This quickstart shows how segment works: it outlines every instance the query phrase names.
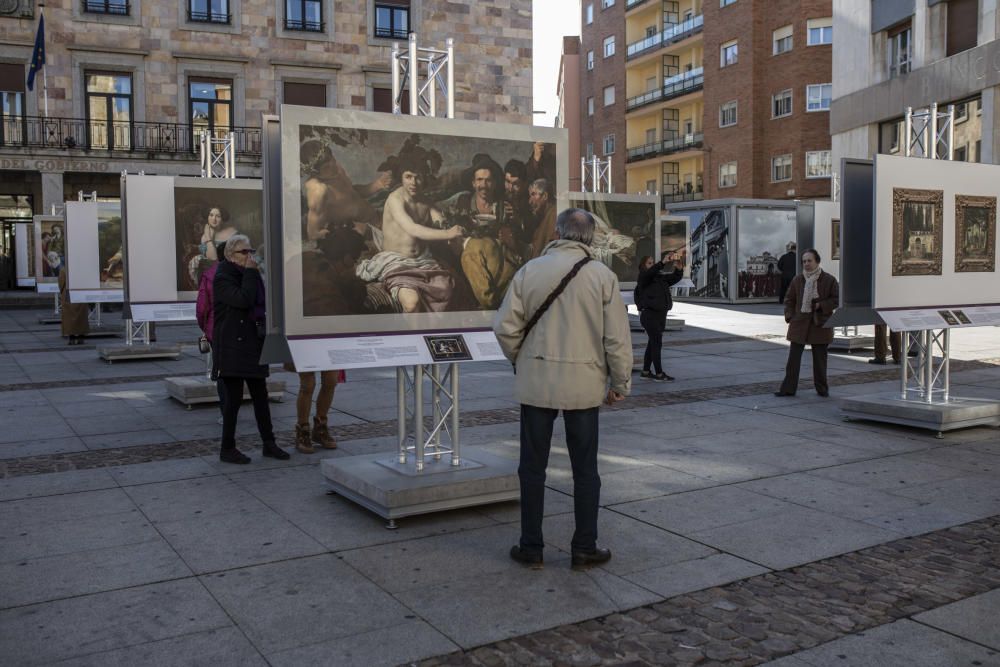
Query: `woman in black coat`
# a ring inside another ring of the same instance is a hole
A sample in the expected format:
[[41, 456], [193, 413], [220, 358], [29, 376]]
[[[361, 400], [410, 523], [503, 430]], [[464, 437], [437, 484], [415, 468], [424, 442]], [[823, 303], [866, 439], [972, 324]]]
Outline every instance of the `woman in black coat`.
[[264, 285], [253, 256], [254, 252], [246, 235], [236, 234], [226, 241], [224, 260], [219, 263], [213, 285], [214, 294], [213, 355], [212, 377], [224, 383], [223, 426], [220, 461], [232, 463], [249, 463], [251, 459], [236, 449], [235, 430], [245, 382], [252, 399], [257, 427], [263, 442], [263, 456], [287, 460], [290, 455], [276, 445], [269, 409], [266, 379], [269, 373], [267, 365], [260, 364], [265, 328]]
[[[640, 270], [637, 281], [636, 296], [636, 305], [640, 312], [640, 321], [648, 336], [648, 341], [644, 356], [643, 370], [640, 377], [652, 379], [672, 381], [674, 378], [663, 372], [661, 359], [663, 334], [665, 330], [667, 314], [673, 305], [670, 287], [681, 280], [683, 273], [682, 262], [672, 253], [664, 252], [659, 262], [654, 263], [652, 257], [645, 256], [640, 263]], [[664, 272], [666, 262], [670, 262], [671, 272]], [[655, 374], [650, 370], [655, 368]]]

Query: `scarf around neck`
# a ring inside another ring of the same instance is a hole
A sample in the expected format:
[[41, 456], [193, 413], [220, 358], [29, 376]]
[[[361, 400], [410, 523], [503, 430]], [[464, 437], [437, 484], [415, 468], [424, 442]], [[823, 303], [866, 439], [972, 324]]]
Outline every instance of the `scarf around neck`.
[[818, 291], [817, 287], [819, 278], [822, 273], [822, 269], [818, 266], [813, 272], [804, 271], [805, 283], [800, 311], [803, 313], [811, 313], [813, 308], [813, 300], [818, 298]]

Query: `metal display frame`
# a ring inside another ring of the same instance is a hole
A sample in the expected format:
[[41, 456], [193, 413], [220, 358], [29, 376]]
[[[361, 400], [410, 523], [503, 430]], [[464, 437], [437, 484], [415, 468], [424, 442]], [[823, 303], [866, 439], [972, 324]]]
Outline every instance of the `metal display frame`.
[[[612, 157], [608, 156], [606, 160], [600, 160], [595, 154], [589, 161], [586, 157], [581, 158], [581, 190], [585, 193], [613, 193], [612, 180]], [[588, 182], [591, 187], [588, 189]]]

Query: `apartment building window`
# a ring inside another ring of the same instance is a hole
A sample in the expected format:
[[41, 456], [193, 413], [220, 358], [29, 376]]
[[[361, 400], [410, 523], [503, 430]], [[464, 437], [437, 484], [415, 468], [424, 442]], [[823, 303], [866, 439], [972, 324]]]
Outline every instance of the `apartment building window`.
[[[390, 88], [372, 87], [372, 110], [377, 112], [392, 113], [393, 109], [392, 91]], [[409, 90], [404, 90], [400, 100], [401, 114], [408, 115], [410, 110], [409, 103]]]
[[973, 48], [977, 45], [978, 36], [979, 0], [950, 0], [947, 5], [947, 21], [946, 56], [951, 56], [966, 50]]
[[612, 133], [605, 136], [603, 142], [604, 155], [612, 155], [615, 151], [615, 135], [616, 134]]
[[194, 22], [224, 24], [229, 24], [231, 19], [229, 11], [229, 0], [188, 0], [187, 17], [189, 21]]
[[657, 190], [657, 181], [654, 179], [646, 181], [646, 193], [655, 193]]
[[730, 5], [735, 4], [736, 0], [720, 0], [720, 7], [725, 7]]
[[131, 75], [127, 73], [103, 72], [86, 72], [85, 77], [86, 110], [89, 148], [94, 148], [114, 150], [129, 150], [131, 145], [132, 97], [132, 82]]
[[594, 63], [595, 59], [594, 56], [594, 52], [595, 51], [591, 50], [587, 52], [587, 70], [591, 72], [594, 68]]
[[793, 25], [788, 25], [773, 31], [773, 55], [785, 53], [792, 50], [793, 46]]
[[130, 13], [130, 3], [126, 0], [83, 0], [83, 8], [84, 12], [114, 15], [119, 16], [128, 16]]
[[771, 163], [771, 178], [772, 182], [790, 181], [792, 177], [792, 154], [786, 154], [778, 156], [772, 158]]
[[193, 133], [196, 138], [201, 132], [207, 130], [214, 136], [222, 136], [233, 128], [232, 99], [233, 81], [225, 79], [201, 78], [189, 80], [189, 109]]
[[603, 92], [603, 98], [604, 106], [612, 106], [615, 102], [615, 85], [604, 87]]
[[0, 122], [0, 145], [23, 142], [26, 119], [25, 114], [25, 66], [20, 64], [8, 64], [0, 63], [0, 111], [2, 111], [2, 122]]
[[792, 89], [787, 89], [772, 96], [772, 118], [781, 118], [792, 114]]
[[734, 100], [720, 105], [719, 127], [729, 127], [737, 125], [737, 110], [738, 106], [737, 101]]
[[833, 25], [831, 16], [826, 18], [810, 19], [807, 22], [807, 46], [826, 45], [832, 44]]
[[615, 36], [609, 36], [604, 39], [603, 44], [603, 48], [604, 58], [612, 57], [615, 53]]
[[588, 26], [593, 23], [593, 3], [588, 3], [585, 8], [585, 22]]
[[285, 81], [283, 84], [283, 90], [282, 103], [305, 106], [326, 107], [327, 103], [327, 92], [325, 84], [317, 83], [302, 83]]
[[737, 183], [737, 161], [732, 161], [723, 164], [720, 166], [719, 177], [719, 188], [734, 187]]
[[832, 95], [832, 84], [820, 84], [808, 85], [806, 90], [807, 96], [807, 111], [811, 112], [816, 111], [828, 111], [830, 107]]
[[593, 158], [594, 154], [594, 144], [591, 142], [587, 142], [585, 153], [588, 160]]
[[720, 50], [720, 67], [725, 67], [733, 65], [738, 62], [738, 44], [737, 40], [732, 40], [732, 41], [722, 44]]
[[807, 151], [805, 165], [807, 179], [830, 178], [832, 174], [832, 159], [830, 150], [824, 150], [820, 151]]
[[615, 0], [602, 0], [602, 9], [606, 9], [611, 7], [615, 5]]
[[959, 147], [955, 147], [953, 150], [953, 161], [968, 161], [968, 145], [964, 145]]
[[889, 31], [887, 45], [887, 62], [889, 78], [894, 78], [909, 73], [912, 66], [911, 24], [908, 22], [903, 25]]
[[379, 38], [407, 40], [410, 30], [410, 4], [408, 0], [403, 2], [396, 2], [392, 1], [378, 2], [374, 5], [375, 20], [374, 25], [374, 36]]
[[593, 97], [587, 97], [587, 112], [588, 116], [594, 115], [595, 108], [594, 99]]
[[321, 0], [285, 0], [285, 8], [284, 29], [312, 32], [323, 32], [324, 26]]
[[655, 128], [648, 128], [645, 133], [645, 144], [654, 144], [656, 141], [656, 134], [657, 132]]

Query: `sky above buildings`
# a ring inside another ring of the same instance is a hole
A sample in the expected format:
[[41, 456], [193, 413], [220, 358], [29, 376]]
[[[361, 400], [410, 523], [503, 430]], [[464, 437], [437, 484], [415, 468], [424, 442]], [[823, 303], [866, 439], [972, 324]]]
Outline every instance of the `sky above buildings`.
[[580, 34], [581, 26], [580, 0], [533, 0], [533, 88], [534, 110], [546, 112], [534, 114], [534, 125], [553, 126], [558, 109], [557, 83], [563, 36]]

